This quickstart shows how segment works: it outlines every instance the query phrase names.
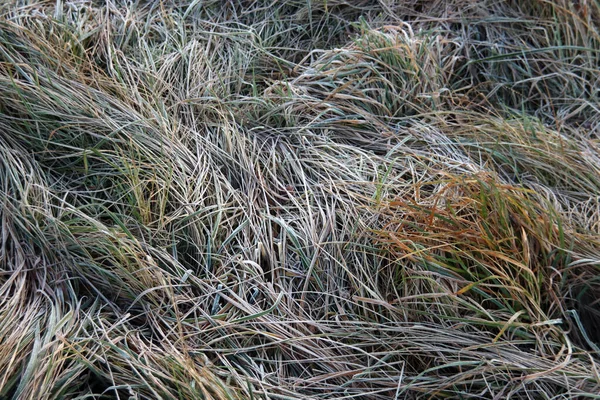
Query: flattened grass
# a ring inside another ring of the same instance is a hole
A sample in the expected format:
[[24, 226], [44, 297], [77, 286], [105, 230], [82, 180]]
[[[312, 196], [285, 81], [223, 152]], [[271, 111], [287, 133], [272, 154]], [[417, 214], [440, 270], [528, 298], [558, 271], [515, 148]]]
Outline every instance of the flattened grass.
[[598, 367], [600, 280], [599, 144], [600, 6], [595, 1], [470, 1], [430, 2], [262, 1], [235, 3], [187, 1], [143, 2], [46, 2], [30, 0], [0, 4], [0, 398], [388, 399], [393, 398], [597, 398], [600, 391]]

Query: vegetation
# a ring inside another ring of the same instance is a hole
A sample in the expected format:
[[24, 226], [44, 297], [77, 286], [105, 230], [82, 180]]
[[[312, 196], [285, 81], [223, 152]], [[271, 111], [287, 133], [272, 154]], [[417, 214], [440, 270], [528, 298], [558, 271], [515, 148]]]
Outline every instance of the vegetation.
[[364, 399], [447, 398], [577, 399], [600, 398], [600, 3], [596, 0], [399, 0], [254, 0], [250, 1], [192, 0], [11, 0], [0, 4], [0, 399]]

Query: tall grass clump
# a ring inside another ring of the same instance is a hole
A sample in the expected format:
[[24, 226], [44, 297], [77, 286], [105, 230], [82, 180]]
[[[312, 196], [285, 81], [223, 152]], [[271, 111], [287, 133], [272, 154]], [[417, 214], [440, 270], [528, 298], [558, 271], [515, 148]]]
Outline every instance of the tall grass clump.
[[0, 6], [0, 399], [356, 399], [455, 398], [573, 399], [600, 397], [600, 3], [593, 1], [305, 1], [68, 1], [12, 0]]

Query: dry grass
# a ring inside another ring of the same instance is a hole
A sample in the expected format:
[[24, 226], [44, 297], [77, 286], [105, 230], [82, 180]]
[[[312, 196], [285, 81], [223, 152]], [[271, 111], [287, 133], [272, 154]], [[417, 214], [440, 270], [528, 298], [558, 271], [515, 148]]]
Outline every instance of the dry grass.
[[309, 1], [165, 1], [15, 0], [0, 4], [0, 398], [37, 399], [349, 399], [466, 398], [565, 399], [600, 398], [600, 4], [595, 0]]

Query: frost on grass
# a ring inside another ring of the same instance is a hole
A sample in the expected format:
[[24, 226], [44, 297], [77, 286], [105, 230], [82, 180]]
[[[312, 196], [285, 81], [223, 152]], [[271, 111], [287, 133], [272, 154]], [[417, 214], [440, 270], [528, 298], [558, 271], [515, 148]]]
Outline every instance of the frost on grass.
[[600, 5], [591, 1], [299, 1], [26, 1], [3, 2], [0, 14], [0, 398], [270, 399], [511, 398], [587, 398], [599, 394], [600, 211]]

